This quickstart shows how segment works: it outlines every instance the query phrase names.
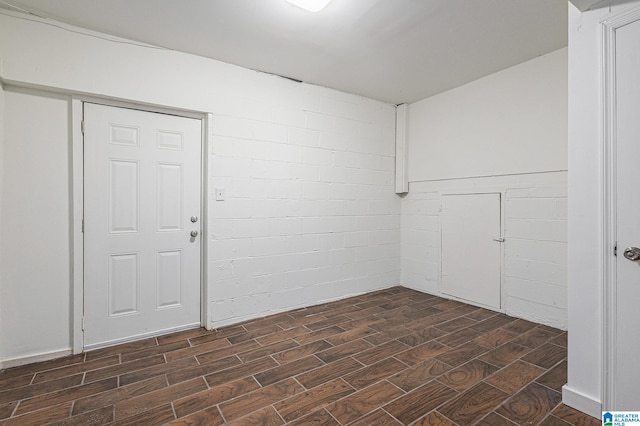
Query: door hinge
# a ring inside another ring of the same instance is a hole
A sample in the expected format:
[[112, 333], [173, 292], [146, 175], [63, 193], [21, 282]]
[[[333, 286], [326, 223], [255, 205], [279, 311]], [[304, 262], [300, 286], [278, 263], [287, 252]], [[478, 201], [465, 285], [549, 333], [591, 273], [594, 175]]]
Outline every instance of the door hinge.
[[85, 122], [83, 119], [81, 122], [81, 131], [84, 135], [85, 131]]
[[83, 234], [85, 229], [84, 224], [84, 218], [82, 221], [82, 226], [81, 224], [82, 228], [82, 232]]
[[613, 250], [614, 256], [617, 256], [617, 241], [614, 246], [614, 252]]
[[84, 332], [85, 328], [85, 318], [83, 315], [82, 320], [82, 329]]

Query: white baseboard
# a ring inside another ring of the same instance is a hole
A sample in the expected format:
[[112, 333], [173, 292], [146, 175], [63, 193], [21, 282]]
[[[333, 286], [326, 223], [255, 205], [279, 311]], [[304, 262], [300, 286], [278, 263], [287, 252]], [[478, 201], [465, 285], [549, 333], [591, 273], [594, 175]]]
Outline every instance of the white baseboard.
[[562, 399], [564, 404], [587, 414], [598, 419], [600, 419], [602, 415], [602, 405], [601, 401], [597, 400], [590, 396], [585, 395], [569, 387], [569, 385], [564, 385], [562, 389]]
[[5, 369], [19, 366], [49, 360], [66, 356], [72, 354], [72, 350], [70, 349], [48, 352], [22, 357], [10, 359], [7, 359], [0, 361], [0, 369]]

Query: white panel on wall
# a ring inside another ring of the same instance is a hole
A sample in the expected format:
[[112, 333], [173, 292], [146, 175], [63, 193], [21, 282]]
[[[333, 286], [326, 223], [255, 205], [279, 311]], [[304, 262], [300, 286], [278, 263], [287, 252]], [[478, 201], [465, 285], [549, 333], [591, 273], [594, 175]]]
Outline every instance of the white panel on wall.
[[139, 286], [138, 257], [138, 253], [130, 253], [128, 254], [114, 254], [109, 256], [109, 263], [108, 270], [109, 276], [108, 281], [109, 307], [108, 314], [113, 317], [125, 314], [135, 313], [138, 309], [138, 290]]
[[176, 200], [183, 200], [183, 174], [182, 165], [176, 164], [161, 164], [157, 164], [157, 202], [158, 216], [157, 218], [159, 231], [173, 231], [182, 229], [182, 202], [176, 202]]
[[158, 297], [157, 308], [164, 308], [181, 305], [181, 298], [183, 282], [182, 277], [182, 251], [177, 250], [175, 251], [165, 251], [157, 253], [157, 272], [156, 276], [157, 282], [157, 291]]
[[139, 219], [139, 178], [138, 180], [139, 165], [137, 161], [109, 160], [109, 189], [110, 193], [109, 230], [110, 233], [129, 233], [138, 231]]
[[446, 294], [472, 302], [497, 309], [501, 308], [501, 249], [499, 240], [501, 235], [501, 193], [481, 194], [442, 195], [442, 276], [441, 291]]
[[[69, 98], [65, 96], [4, 85], [2, 141], [2, 192], [0, 232], [0, 301], [1, 322], [0, 362], [45, 354], [57, 354], [70, 348], [70, 254], [68, 244], [70, 231], [69, 164]], [[39, 117], [35, 121], [27, 117]]]

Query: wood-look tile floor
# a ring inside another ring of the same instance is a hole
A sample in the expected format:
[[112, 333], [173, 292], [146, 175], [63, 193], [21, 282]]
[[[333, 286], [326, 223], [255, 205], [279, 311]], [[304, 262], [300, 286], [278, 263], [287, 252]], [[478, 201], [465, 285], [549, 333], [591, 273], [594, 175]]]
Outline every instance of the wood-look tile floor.
[[457, 302], [398, 287], [309, 308], [292, 311], [212, 331], [197, 329], [143, 340], [50, 361], [0, 371], [0, 425], [95, 425], [106, 424], [157, 425], [164, 424], [193, 425], [280, 425], [285, 424], [308, 425], [595, 425], [601, 422], [561, 404], [561, 386], [566, 382], [566, 332]]

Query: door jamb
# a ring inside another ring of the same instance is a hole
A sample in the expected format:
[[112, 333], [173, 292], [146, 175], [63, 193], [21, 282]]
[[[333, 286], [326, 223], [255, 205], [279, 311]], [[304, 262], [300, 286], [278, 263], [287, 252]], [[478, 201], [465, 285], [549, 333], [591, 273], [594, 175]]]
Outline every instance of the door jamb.
[[84, 136], [82, 131], [83, 111], [83, 106], [85, 102], [95, 103], [108, 106], [125, 108], [158, 113], [162, 113], [201, 120], [201, 217], [201, 272], [200, 276], [201, 300], [201, 326], [206, 327], [210, 322], [210, 315], [208, 307], [207, 252], [207, 220], [208, 215], [207, 190], [208, 163], [207, 157], [213, 133], [212, 128], [213, 114], [165, 108], [150, 105], [124, 102], [84, 96], [72, 95], [70, 120], [71, 134], [71, 189], [72, 199], [70, 208], [71, 212], [71, 227], [72, 261], [71, 270], [72, 282], [71, 295], [72, 299], [71, 320], [71, 340], [73, 354], [83, 353], [84, 347], [84, 333], [83, 328], [84, 306], [84, 238], [83, 231], [84, 201], [84, 163], [83, 152]]
[[84, 253], [83, 220], [84, 189], [83, 180], [84, 171], [83, 148], [83, 136], [81, 127], [83, 118], [83, 102], [80, 98], [72, 97], [71, 104], [71, 131], [72, 143], [71, 150], [72, 162], [71, 166], [72, 204], [71, 208], [72, 216], [71, 228], [72, 232], [71, 241], [72, 247], [71, 251], [72, 261], [71, 271], [72, 291], [72, 313], [71, 324], [72, 350], [74, 354], [82, 353], [84, 344], [83, 321], [84, 277]]

